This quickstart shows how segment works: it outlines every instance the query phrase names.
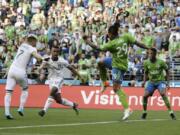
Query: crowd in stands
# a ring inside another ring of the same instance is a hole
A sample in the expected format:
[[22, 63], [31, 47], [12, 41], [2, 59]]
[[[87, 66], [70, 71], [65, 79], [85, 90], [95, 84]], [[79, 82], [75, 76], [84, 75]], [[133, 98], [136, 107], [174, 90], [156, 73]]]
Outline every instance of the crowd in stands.
[[[36, 34], [38, 38], [37, 49], [39, 53], [44, 57], [50, 54], [50, 46], [55, 45], [60, 46], [60, 55], [67, 60], [78, 69], [80, 73], [87, 81], [99, 78], [97, 67], [97, 63], [99, 59], [110, 56], [110, 52], [99, 52], [86, 45], [82, 39], [83, 34], [89, 35], [98, 46], [108, 41], [107, 32], [108, 27], [114, 24], [118, 24], [119, 28], [119, 33], [131, 33], [135, 38], [148, 46], [157, 48], [159, 58], [166, 60], [167, 58], [180, 57], [180, 4], [179, 0], [99, 0], [0, 0], [0, 73], [0, 78], [6, 77], [5, 73], [7, 72], [8, 68], [12, 62], [15, 55], [20, 44], [25, 41], [27, 35], [30, 33]], [[129, 46], [129, 66], [127, 74], [134, 75], [142, 74], [142, 64], [147, 55], [146, 51], [134, 46]], [[36, 72], [38, 63], [33, 58], [29, 64], [29, 69], [28, 69], [31, 78], [38, 78], [39, 82], [44, 81], [46, 70], [42, 71], [39, 76]], [[72, 74], [65, 68], [65, 78], [72, 78]]]

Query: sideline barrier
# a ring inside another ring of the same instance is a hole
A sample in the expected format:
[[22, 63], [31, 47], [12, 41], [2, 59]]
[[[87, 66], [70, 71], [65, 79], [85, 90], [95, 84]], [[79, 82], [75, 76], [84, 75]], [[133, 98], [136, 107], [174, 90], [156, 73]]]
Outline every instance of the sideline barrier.
[[[86, 86], [64, 86], [62, 89], [62, 95], [63, 97], [78, 103], [80, 108], [95, 109], [123, 109], [120, 102], [119, 102], [118, 98], [114, 93], [112, 89], [112, 87], [108, 87], [106, 91], [102, 94], [100, 94], [100, 87]], [[29, 95], [26, 107], [43, 107], [48, 96], [49, 92], [49, 87], [46, 85], [30, 85], [29, 88]], [[144, 88], [132, 87], [124, 87], [125, 92], [127, 93], [130, 106], [133, 110], [142, 110], [142, 96], [144, 92]], [[159, 95], [160, 94], [156, 91], [153, 96], [149, 99], [148, 104], [148, 110], [166, 110], [166, 108], [162, 99]], [[168, 92], [168, 96], [170, 100], [173, 109], [176, 110], [180, 110], [180, 88], [171, 88]], [[17, 107], [19, 104], [19, 98], [21, 90], [18, 86], [16, 86], [12, 98], [12, 106]], [[5, 85], [0, 85], [0, 106], [3, 106], [4, 104]], [[65, 107], [55, 103], [50, 107], [57, 108], [67, 108]]]

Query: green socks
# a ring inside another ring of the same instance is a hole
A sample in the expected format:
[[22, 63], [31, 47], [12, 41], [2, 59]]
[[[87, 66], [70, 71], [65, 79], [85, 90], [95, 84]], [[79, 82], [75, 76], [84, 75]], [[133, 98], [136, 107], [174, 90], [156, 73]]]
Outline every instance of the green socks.
[[144, 114], [146, 112], [147, 108], [147, 104], [148, 98], [147, 97], [143, 97], [143, 108]]
[[128, 109], [129, 107], [128, 100], [127, 102], [127, 97], [123, 90], [121, 89], [116, 92], [116, 93], [119, 97], [119, 99], [121, 103], [124, 108], [124, 109]]
[[163, 99], [165, 104], [169, 111], [171, 111], [171, 108], [170, 103], [167, 97], [168, 96], [162, 96], [162, 100]]
[[[162, 96], [162, 100], [163, 99], [166, 106], [171, 113], [171, 108], [170, 103], [167, 97], [168, 96]], [[145, 113], [147, 109], [147, 104], [148, 98], [147, 97], [143, 97], [143, 109]]]

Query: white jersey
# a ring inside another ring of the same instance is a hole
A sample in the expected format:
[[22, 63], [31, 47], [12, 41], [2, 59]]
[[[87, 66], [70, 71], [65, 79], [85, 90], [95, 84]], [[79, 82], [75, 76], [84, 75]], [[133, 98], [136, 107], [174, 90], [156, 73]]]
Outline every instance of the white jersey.
[[63, 58], [62, 57], [58, 57], [58, 60], [56, 61], [54, 61], [51, 59], [50, 58], [48, 62], [46, 62], [46, 66], [48, 70], [48, 79], [56, 78], [60, 78], [63, 79], [64, 77], [64, 71], [63, 69], [67, 67], [69, 65], [68, 61], [67, 61]]
[[19, 68], [23, 70], [26, 70], [28, 64], [31, 58], [32, 54], [32, 52], [34, 52], [38, 50], [34, 47], [31, 47], [33, 46], [26, 44], [28, 43], [23, 43], [18, 49], [18, 51], [15, 57], [11, 66], [11, 67], [15, 67]]

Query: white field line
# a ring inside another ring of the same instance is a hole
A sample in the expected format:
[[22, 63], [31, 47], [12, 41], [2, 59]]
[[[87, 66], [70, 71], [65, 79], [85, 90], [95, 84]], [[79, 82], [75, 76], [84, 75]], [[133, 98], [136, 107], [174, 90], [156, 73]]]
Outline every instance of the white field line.
[[[80, 123], [76, 123], [60, 124], [44, 125], [37, 125], [27, 126], [23, 126], [7, 127], [1, 127], [0, 130], [15, 129], [19, 129], [32, 128], [36, 128], [51, 127], [63, 127], [74, 126], [93, 125], [107, 124], [118, 123], [122, 121], [105, 121], [103, 122], [94, 122]], [[173, 121], [169, 119], [150, 119], [148, 120], [129, 120], [123, 121], [127, 123], [138, 122], [147, 122], [162, 121]], [[178, 120], [180, 120], [179, 118]]]

